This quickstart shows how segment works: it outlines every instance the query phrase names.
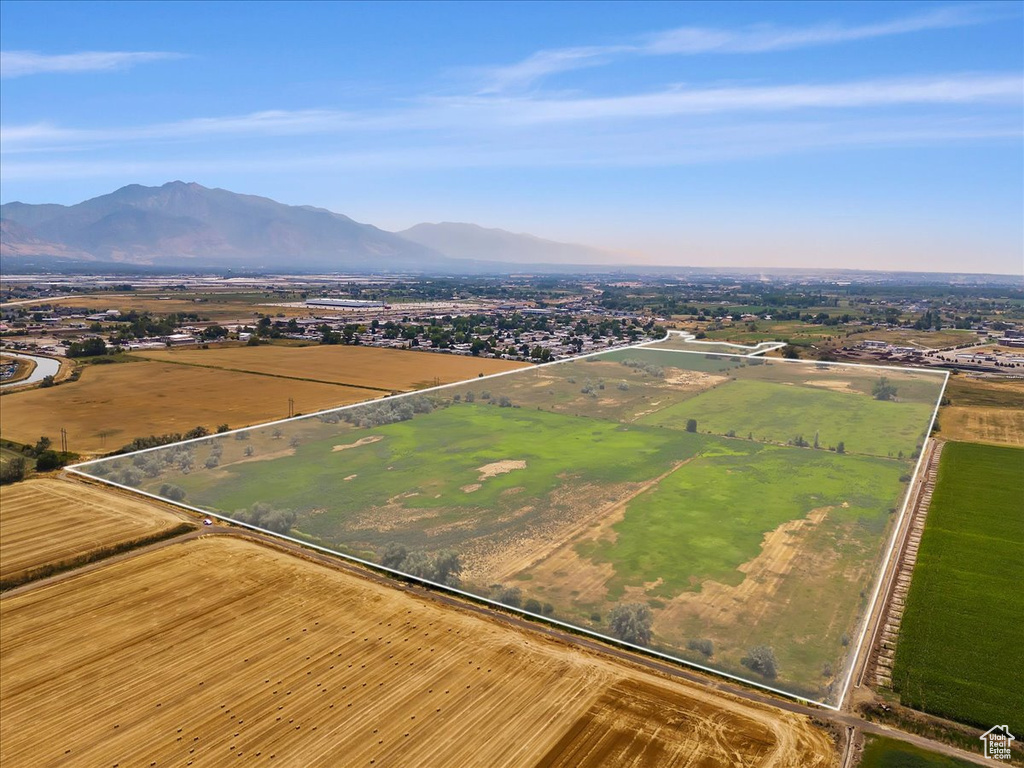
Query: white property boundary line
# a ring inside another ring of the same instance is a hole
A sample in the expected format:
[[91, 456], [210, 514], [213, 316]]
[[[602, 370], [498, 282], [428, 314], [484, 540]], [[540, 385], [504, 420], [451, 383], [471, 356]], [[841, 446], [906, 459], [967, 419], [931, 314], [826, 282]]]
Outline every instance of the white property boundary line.
[[[697, 345], [701, 344], [711, 346], [724, 346], [749, 351], [744, 357], [755, 357], [786, 346], [786, 342], [760, 342], [753, 346], [714, 340], [698, 340], [694, 334], [684, 331], [668, 330], [665, 338], [646, 342], [636, 345], [637, 348], [650, 347], [655, 347], [668, 341], [674, 337], [680, 337], [684, 342]], [[672, 351], [708, 354], [734, 355], [737, 353], [719, 352], [665, 348], [658, 348], [662, 351]]]
[[850, 661], [846, 679], [839, 700], [839, 706], [842, 707], [848, 695], [851, 682], [858, 661], [865, 652], [870, 653], [870, 648], [865, 650], [863, 646], [885, 579], [885, 573], [888, 568], [896, 547], [899, 532], [904, 524], [913, 490], [927, 454], [927, 448], [950, 374], [946, 369], [941, 387], [913, 474], [907, 488], [899, 516], [893, 528], [883, 561], [878, 571], [877, 582], [872, 598], [864, 615], [863, 626], [853, 654]]
[[[885, 555], [869, 610], [864, 614], [862, 631], [850, 663], [850, 669], [836, 705], [818, 701], [714, 668], [599, 633], [579, 626], [510, 606], [483, 596], [416, 576], [294, 537], [267, 530], [254, 525], [85, 472], [81, 468], [104, 462], [121, 460], [153, 451], [220, 438], [235, 434], [366, 406], [381, 401], [413, 397], [491, 379], [628, 350], [652, 349], [683, 354], [713, 354], [720, 357], [747, 359], [761, 353], [756, 351], [746, 355], [730, 353], [716, 353], [694, 350], [661, 349], [655, 346], [670, 339], [674, 333], [669, 331], [663, 339], [593, 352], [579, 356], [488, 375], [420, 390], [375, 399], [190, 439], [79, 463], [65, 468], [68, 472], [178, 507], [207, 517], [211, 517], [311, 549], [347, 560], [490, 605], [668, 661], [690, 667], [800, 702], [813, 704], [834, 711], [840, 711], [847, 695], [856, 661], [859, 657], [869, 621], [882, 585], [882, 576], [891, 558], [897, 532], [906, 512], [908, 493]], [[939, 372], [932, 369], [836, 362], [780, 359], [772, 359], [773, 363], [825, 366], [853, 367], [930, 374]], [[908, 489], [912, 488], [922, 463], [924, 448], [933, 426], [949, 375], [949, 371], [941, 371], [944, 377], [918, 462]], [[692, 341], [696, 343], [721, 345], [725, 342]], [[755, 349], [748, 346], [728, 344], [746, 350]]]

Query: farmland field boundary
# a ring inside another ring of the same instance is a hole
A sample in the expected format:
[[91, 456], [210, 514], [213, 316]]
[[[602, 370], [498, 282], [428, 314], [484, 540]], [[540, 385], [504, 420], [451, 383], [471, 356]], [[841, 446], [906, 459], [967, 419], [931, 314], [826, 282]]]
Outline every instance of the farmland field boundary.
[[[938, 413], [950, 375], [948, 371], [943, 371], [943, 380], [921, 450], [905, 495], [898, 518], [890, 535], [890, 539], [880, 566], [877, 570], [876, 585], [870, 602], [864, 615], [863, 626], [853, 653], [850, 658], [845, 682], [839, 697], [839, 708], [843, 706], [849, 693], [855, 671], [859, 664], [867, 664], [869, 660], [864, 656], [871, 653], [870, 642], [865, 649], [868, 631], [873, 623], [883, 620], [885, 611], [880, 611], [877, 617], [878, 602], [899, 538], [900, 533], [903, 529], [912, 495], [911, 491], [916, 487], [922, 468], [929, 453], [928, 446]], [[875, 368], [886, 366], [864, 366]]]
[[324, 384], [379, 392], [392, 393], [394, 389], [337, 381], [333, 381], [252, 370], [192, 362], [178, 361], [172, 359], [149, 357], [142, 355], [136, 355], [141, 359], [154, 362], [215, 370], [220, 370], [290, 380]]
[[[870, 618], [874, 612], [882, 582], [881, 575], [888, 566], [898, 530], [906, 512], [906, 497], [897, 524], [882, 557], [882, 569], [878, 571], [873, 597], [863, 618], [859, 639], [847, 664], [849, 668], [837, 704], [830, 704], [676, 656], [644, 646], [631, 643], [583, 627], [519, 608], [512, 608], [496, 600], [420, 577], [296, 537], [273, 532], [239, 520], [88, 473], [82, 469], [108, 459], [97, 459], [69, 466], [67, 472], [173, 505], [200, 515], [213, 518], [396, 576], [401, 580], [416, 582], [506, 611], [510, 610], [534, 620], [559, 627], [575, 634], [587, 636], [677, 664], [688, 666], [717, 677], [724, 678], [801, 702], [810, 703], [836, 712], [841, 709], [850, 685], [855, 662], [860, 656]], [[560, 365], [632, 349], [655, 349], [693, 355], [707, 355], [703, 350], [667, 350], [656, 346], [672, 337], [670, 333], [661, 339], [630, 346], [613, 348], [526, 368], [495, 373], [468, 380], [390, 396], [392, 400], [423, 395], [465, 385], [471, 381], [485, 381], [524, 371]], [[221, 438], [230, 435], [365, 406], [366, 402], [347, 405], [183, 441], [171, 445], [178, 446]], [[817, 361], [773, 359], [771, 363], [801, 365], [852, 367], [930, 375], [940, 372], [928, 369], [846, 363], [826, 363]], [[944, 372], [942, 388], [936, 401], [928, 431], [932, 428], [948, 375]], [[168, 448], [165, 444], [122, 455], [121, 459]], [[754, 354], [714, 353], [716, 357], [744, 360], [751, 358]], [[920, 456], [911, 483], [915, 480], [921, 466]], [[742, 345], [731, 345], [750, 350]]]

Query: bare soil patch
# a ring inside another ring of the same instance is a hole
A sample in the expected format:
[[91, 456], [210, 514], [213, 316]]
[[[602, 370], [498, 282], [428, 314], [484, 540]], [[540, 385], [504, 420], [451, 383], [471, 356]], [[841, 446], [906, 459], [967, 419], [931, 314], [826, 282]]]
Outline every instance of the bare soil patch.
[[525, 469], [527, 465], [526, 461], [522, 460], [501, 460], [503, 461], [493, 462], [477, 468], [480, 475], [478, 479], [482, 481], [492, 477], [511, 472], [518, 469]]
[[341, 445], [336, 445], [332, 448], [332, 452], [344, 451], [349, 449], [356, 448], [361, 446], [378, 442], [384, 439], [382, 435], [375, 435], [362, 438], [353, 443]]

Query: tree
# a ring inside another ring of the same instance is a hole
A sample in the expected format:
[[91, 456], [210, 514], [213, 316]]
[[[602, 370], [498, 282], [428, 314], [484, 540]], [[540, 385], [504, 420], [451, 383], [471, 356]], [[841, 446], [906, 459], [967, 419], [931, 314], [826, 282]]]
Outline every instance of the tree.
[[875, 399], [881, 401], [894, 400], [897, 393], [897, 388], [890, 383], [887, 377], [882, 376], [874, 385], [872, 390], [872, 394]]
[[845, 454], [845, 444], [843, 441], [839, 441], [836, 447], [836, 452], [839, 454]]
[[651, 639], [651, 625], [654, 618], [649, 607], [642, 603], [628, 603], [617, 605], [611, 612], [609, 618], [610, 626], [615, 635], [623, 641], [638, 645], [647, 645]]
[[60, 468], [65, 465], [65, 456], [56, 451], [47, 449], [41, 452], [38, 456], [36, 462], [36, 471], [47, 471]]
[[391, 542], [385, 546], [380, 556], [380, 562], [383, 566], [396, 569], [400, 567], [407, 557], [408, 553], [407, 549], [402, 545], [394, 542]]
[[102, 338], [95, 337], [79, 342], [72, 342], [69, 346], [67, 352], [67, 356], [71, 358], [104, 355], [106, 354], [106, 344]]
[[771, 647], [762, 645], [750, 649], [747, 656], [740, 660], [742, 664], [765, 678], [770, 680], [776, 678], [777, 674], [777, 661]]
[[8, 484], [18, 482], [24, 479], [26, 464], [25, 459], [21, 457], [16, 457], [0, 464], [0, 484]]
[[697, 431], [697, 420], [692, 418], [687, 420], [685, 428], [687, 432], [694, 433]]
[[787, 344], [786, 346], [782, 348], [782, 354], [784, 358], [789, 359], [800, 359], [800, 353], [799, 348], [791, 344]]

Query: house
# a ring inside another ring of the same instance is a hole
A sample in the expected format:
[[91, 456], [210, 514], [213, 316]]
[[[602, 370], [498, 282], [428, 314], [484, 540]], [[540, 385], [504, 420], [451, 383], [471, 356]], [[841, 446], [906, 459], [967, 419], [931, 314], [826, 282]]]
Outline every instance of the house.
[[979, 737], [984, 743], [985, 758], [1009, 761], [1011, 758], [1011, 742], [1016, 739], [1009, 731], [1007, 725], [998, 725], [993, 727]]
[[889, 345], [886, 341], [865, 340], [861, 342], [861, 346], [865, 348], [874, 349], [887, 349]]

